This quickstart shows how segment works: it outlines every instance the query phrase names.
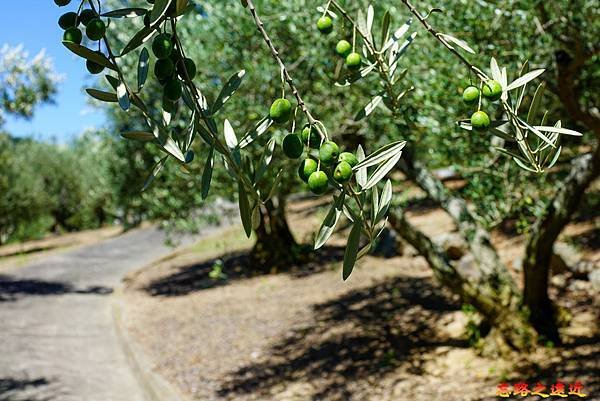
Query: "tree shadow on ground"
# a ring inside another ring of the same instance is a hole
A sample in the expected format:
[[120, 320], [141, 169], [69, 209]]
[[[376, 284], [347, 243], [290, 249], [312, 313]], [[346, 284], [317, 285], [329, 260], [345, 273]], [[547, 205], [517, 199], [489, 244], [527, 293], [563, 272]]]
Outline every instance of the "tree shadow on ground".
[[[600, 335], [579, 338], [571, 344], [558, 348], [558, 352], [561, 356], [560, 360], [553, 361], [542, 368], [535, 366], [526, 366], [517, 371], [518, 378], [514, 380], [506, 380], [511, 385], [517, 382], [524, 382], [528, 384], [530, 389], [538, 382], [546, 386], [545, 393], [550, 393], [552, 385], [559, 381], [565, 385], [565, 393], [568, 393], [569, 385], [579, 380], [583, 386], [583, 393], [587, 395], [583, 400], [600, 400], [600, 358], [597, 352], [597, 345], [600, 341]], [[543, 399], [539, 396], [523, 397], [518, 396], [519, 400], [530, 401]], [[477, 399], [477, 401], [496, 401], [499, 397], [493, 396]], [[572, 394], [566, 399], [579, 399], [581, 398]], [[555, 400], [561, 397], [550, 397]]]
[[429, 278], [398, 277], [384, 281], [367, 288], [353, 291], [335, 300], [313, 306], [315, 320], [312, 325], [295, 330], [270, 348], [260, 360], [230, 373], [219, 391], [219, 396], [234, 399], [245, 394], [268, 398], [268, 394], [295, 381], [308, 382], [313, 387], [312, 400], [347, 400], [351, 398], [356, 382], [360, 380], [379, 380], [386, 374], [402, 366], [412, 373], [422, 374], [426, 355], [439, 346], [468, 347], [467, 341], [445, 339], [439, 336], [434, 327], [445, 314], [459, 309], [459, 304], [451, 300], [447, 292], [434, 285]]
[[50, 383], [46, 378], [28, 379], [0, 378], [0, 401], [49, 401], [53, 399], [53, 397], [40, 395], [32, 395], [40, 388], [48, 386]]
[[[265, 274], [264, 270], [251, 268], [250, 256], [248, 251], [227, 254], [220, 257], [203, 262], [184, 266], [178, 269], [176, 273], [151, 282], [143, 289], [152, 296], [183, 296], [194, 292], [229, 284], [236, 281], [250, 278]], [[289, 274], [293, 277], [302, 277], [321, 272], [327, 269], [329, 264], [343, 259], [344, 247], [325, 247], [315, 253], [301, 263], [289, 265], [284, 269], [280, 269], [275, 273], [282, 273]], [[220, 278], [213, 272], [216, 264], [220, 266], [222, 274]]]
[[99, 286], [92, 286], [82, 289], [78, 289], [69, 283], [48, 281], [33, 279], [22, 279], [0, 274], [0, 302], [15, 301], [25, 296], [36, 295], [40, 296], [61, 295], [70, 293], [81, 294], [89, 294], [104, 295], [112, 293], [112, 289], [107, 287]]

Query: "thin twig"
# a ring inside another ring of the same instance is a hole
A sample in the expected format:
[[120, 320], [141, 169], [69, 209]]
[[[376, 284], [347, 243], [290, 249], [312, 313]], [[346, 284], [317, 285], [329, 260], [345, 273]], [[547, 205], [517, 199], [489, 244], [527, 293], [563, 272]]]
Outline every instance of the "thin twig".
[[315, 125], [317, 121], [312, 115], [308, 109], [297, 88], [288, 70], [280, 56], [277, 49], [270, 38], [264, 27], [264, 25], [260, 18], [252, 1], [253, 0], [247, 0], [247, 7], [252, 15], [257, 28], [262, 35], [265, 42], [269, 48], [274, 58], [278, 64], [283, 74], [285, 80], [292, 91], [292, 93], [295, 97], [299, 106], [306, 116], [308, 121], [311, 126]]
[[419, 12], [408, 0], [400, 0], [420, 22], [432, 36], [434, 36], [445, 47], [471, 70], [481, 79], [485, 81], [490, 78], [482, 71], [471, 63], [442, 37], [439, 32], [436, 31]]

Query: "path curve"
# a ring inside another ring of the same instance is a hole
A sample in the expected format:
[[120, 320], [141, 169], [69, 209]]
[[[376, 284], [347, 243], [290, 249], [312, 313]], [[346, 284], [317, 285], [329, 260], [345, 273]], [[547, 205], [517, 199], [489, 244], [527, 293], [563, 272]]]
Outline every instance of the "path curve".
[[[26, 401], [144, 401], [143, 391], [130, 369], [116, 333], [113, 320], [110, 294], [121, 285], [122, 278], [129, 272], [173, 251], [165, 242], [165, 233], [155, 228], [145, 228], [132, 231], [126, 234], [67, 252], [51, 255], [45, 259], [0, 275], [0, 400]], [[193, 238], [187, 237], [181, 240], [181, 246], [190, 243]]]

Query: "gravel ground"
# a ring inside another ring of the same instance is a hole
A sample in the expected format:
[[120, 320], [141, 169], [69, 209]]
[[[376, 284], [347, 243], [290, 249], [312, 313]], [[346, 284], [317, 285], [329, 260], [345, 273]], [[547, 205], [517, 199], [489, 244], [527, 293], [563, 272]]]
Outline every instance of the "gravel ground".
[[[431, 401], [496, 400], [496, 386], [502, 381], [552, 384], [557, 378], [567, 383], [581, 380], [591, 400], [600, 399], [600, 349], [596, 315], [600, 301], [587, 282], [576, 280], [570, 283], [563, 298], [569, 301], [574, 317], [570, 330], [575, 342], [560, 348], [546, 348], [528, 357], [533, 363], [524, 363], [524, 357], [516, 355], [510, 360], [482, 357], [469, 347], [463, 333], [468, 318], [452, 295], [435, 283], [425, 262], [408, 248], [402, 256], [386, 259], [370, 257], [364, 259], [347, 282], [341, 282], [338, 262], [285, 273], [252, 277], [245, 273], [243, 252], [249, 245], [235, 229], [226, 229], [205, 243], [200, 253], [197, 249], [160, 262], [131, 276], [125, 295], [125, 315], [128, 328], [155, 364], [154, 368], [193, 400], [253, 400], [396, 401], [400, 400]], [[427, 211], [411, 218], [432, 235], [452, 228], [447, 217], [438, 211]], [[208, 277], [216, 258], [225, 253], [231, 256], [225, 259], [226, 280], [215, 280]], [[305, 238], [312, 227], [299, 212], [305, 207], [297, 207], [293, 219], [298, 238]], [[500, 246], [504, 260], [508, 262], [517, 255], [521, 243], [507, 238]], [[341, 257], [335, 240], [326, 252], [327, 261]]]

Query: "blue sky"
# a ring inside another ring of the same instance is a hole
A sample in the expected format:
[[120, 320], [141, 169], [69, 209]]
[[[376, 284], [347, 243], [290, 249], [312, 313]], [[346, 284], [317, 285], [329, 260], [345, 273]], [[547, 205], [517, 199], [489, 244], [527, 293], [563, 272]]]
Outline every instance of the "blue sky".
[[32, 136], [38, 139], [67, 142], [89, 127], [101, 127], [105, 122], [105, 116], [101, 110], [91, 108], [83, 89], [94, 84], [95, 78], [89, 75], [85, 67], [85, 61], [71, 54], [61, 43], [63, 32], [57, 24], [58, 17], [65, 12], [72, 11], [72, 6], [58, 8], [52, 0], [20, 0], [18, 1], [3, 1], [2, 13], [5, 17], [0, 25], [0, 47], [6, 43], [12, 46], [22, 44], [32, 57], [43, 49], [52, 60], [56, 71], [64, 76], [64, 80], [59, 84], [55, 103], [38, 107], [32, 120], [10, 117], [3, 129], [16, 136]]

